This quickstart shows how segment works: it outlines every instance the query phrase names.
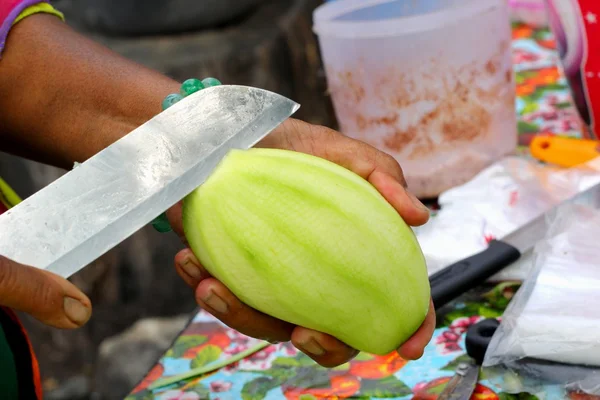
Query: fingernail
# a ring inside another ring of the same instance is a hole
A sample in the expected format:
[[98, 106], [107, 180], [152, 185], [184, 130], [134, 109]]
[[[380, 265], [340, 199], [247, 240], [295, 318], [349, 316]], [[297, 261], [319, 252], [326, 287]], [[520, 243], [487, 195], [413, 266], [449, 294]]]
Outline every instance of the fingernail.
[[415, 206], [425, 211], [429, 212], [429, 209], [413, 194], [409, 191], [407, 191], [407, 193], [410, 199]]
[[402, 352], [401, 349], [398, 349], [397, 352], [398, 354], [403, 360], [408, 361], [412, 361], [409, 357], [405, 356]]
[[212, 291], [210, 291], [207, 296], [201, 299], [206, 303], [206, 304], [216, 311], [223, 314], [227, 312], [228, 310], [228, 306], [226, 302], [218, 296]]
[[405, 360], [406, 361], [413, 361], [417, 360], [422, 357], [420, 356], [414, 357], [410, 355], [404, 354], [403, 349], [401, 348], [397, 350], [397, 351], [401, 358]]
[[64, 311], [67, 317], [74, 323], [78, 325], [82, 325], [87, 322], [91, 315], [91, 309], [83, 305], [80, 301], [70, 297], [64, 297]]
[[314, 355], [319, 356], [325, 354], [325, 349], [318, 343], [312, 338], [307, 341], [308, 342], [300, 343], [300, 345], [303, 350]]
[[201, 279], [202, 277], [202, 272], [199, 267], [199, 266], [194, 263], [191, 258], [188, 254], [180, 264], [181, 268], [191, 277], [195, 279]]

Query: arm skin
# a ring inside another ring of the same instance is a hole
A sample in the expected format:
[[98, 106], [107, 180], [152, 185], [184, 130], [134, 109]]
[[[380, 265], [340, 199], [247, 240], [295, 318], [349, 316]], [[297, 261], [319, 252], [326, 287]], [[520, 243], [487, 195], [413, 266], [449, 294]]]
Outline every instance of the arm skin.
[[38, 14], [29, 17], [16, 24], [8, 36], [5, 49], [0, 62], [0, 150], [47, 164], [70, 169], [75, 161], [82, 162], [161, 112], [161, 102], [167, 94], [179, 91], [180, 83], [130, 61], [75, 32], [59, 19], [50, 15]]

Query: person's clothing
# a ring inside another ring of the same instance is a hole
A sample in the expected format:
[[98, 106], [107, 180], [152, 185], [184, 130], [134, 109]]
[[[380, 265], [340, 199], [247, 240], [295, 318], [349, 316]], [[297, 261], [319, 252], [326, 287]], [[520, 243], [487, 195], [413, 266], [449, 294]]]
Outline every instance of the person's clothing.
[[26, 332], [15, 314], [8, 308], [0, 307], [0, 391], [3, 399], [20, 399], [43, 400], [42, 388], [38, 362]]
[[[25, 329], [13, 311], [4, 307], [0, 307], [0, 398], [4, 400], [16, 400], [20, 399], [33, 400], [41, 400], [43, 395], [38, 363]], [[39, 13], [51, 14], [63, 19], [63, 15], [51, 6], [48, 1], [30, 0], [0, 0], [0, 61], [10, 29], [26, 17]], [[0, 215], [20, 202], [19, 196], [0, 178]]]
[[63, 15], [52, 6], [49, 1], [31, 0], [2, 0], [0, 3], [0, 57], [5, 47], [6, 40], [11, 28], [17, 23], [28, 16], [38, 13], [46, 13], [54, 15], [62, 19], [64, 19]]
[[19, 197], [10, 187], [5, 181], [0, 178], [0, 214], [6, 211], [10, 208], [16, 205], [21, 201]]

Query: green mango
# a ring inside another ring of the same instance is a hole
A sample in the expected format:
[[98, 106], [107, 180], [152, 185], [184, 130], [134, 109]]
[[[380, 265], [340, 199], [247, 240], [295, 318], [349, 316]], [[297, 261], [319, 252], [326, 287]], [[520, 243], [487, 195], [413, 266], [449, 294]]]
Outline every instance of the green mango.
[[386, 200], [369, 182], [349, 170], [322, 158], [292, 151], [256, 148], [230, 151], [204, 183], [184, 199], [183, 220], [185, 234], [191, 249], [208, 271], [225, 285], [244, 303], [264, 313], [288, 322], [332, 335], [355, 349], [378, 355], [389, 354], [412, 336], [425, 320], [430, 304], [430, 289], [425, 259], [413, 231]]

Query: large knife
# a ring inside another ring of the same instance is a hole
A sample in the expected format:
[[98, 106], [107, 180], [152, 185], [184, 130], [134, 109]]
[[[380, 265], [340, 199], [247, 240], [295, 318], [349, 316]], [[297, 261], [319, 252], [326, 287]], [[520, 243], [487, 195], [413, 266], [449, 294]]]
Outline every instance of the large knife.
[[47, 270], [66, 278], [78, 271], [124, 240], [182, 199], [203, 183], [224, 156], [232, 149], [249, 149], [300, 108], [298, 104], [275, 93], [243, 86], [215, 86], [195, 93], [183, 99], [10, 210], [0, 216], [0, 254], [17, 262]]
[[523, 255], [532, 250], [538, 242], [544, 238], [548, 229], [547, 217], [559, 212], [561, 208], [577, 202], [583, 202], [596, 205], [600, 203], [600, 183], [594, 185], [559, 204], [540, 214], [521, 227], [502, 238], [490, 241], [487, 248], [481, 252], [446, 267], [430, 276], [431, 294], [436, 309], [440, 308], [469, 290], [476, 287], [517, 260]]

